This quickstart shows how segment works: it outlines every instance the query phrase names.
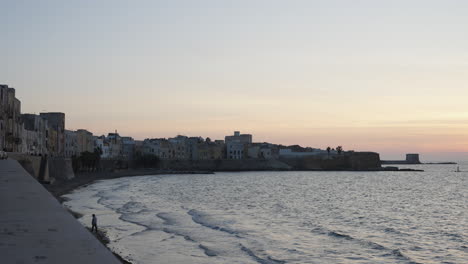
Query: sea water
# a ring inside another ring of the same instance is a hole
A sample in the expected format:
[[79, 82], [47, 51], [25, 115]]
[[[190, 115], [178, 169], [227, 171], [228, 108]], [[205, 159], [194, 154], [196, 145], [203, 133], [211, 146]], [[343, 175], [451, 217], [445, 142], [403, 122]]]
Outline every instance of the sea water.
[[[64, 205], [85, 215], [79, 220], [85, 225], [90, 226], [92, 213], [98, 216], [98, 227], [106, 231], [111, 241], [108, 247], [133, 263], [253, 263], [268, 264], [291, 263], [468, 263], [468, 172], [455, 172], [457, 165], [421, 165], [412, 167], [426, 170], [423, 172], [259, 172], [224, 173], [192, 175], [167, 175], [132, 177], [100, 181], [66, 196], [70, 200]], [[460, 165], [461, 170], [468, 170], [468, 166]]]

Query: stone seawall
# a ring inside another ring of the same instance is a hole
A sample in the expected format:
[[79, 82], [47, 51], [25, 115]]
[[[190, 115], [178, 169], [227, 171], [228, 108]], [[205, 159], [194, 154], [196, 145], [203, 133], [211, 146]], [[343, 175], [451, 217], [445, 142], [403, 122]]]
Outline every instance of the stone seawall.
[[[340, 155], [322, 156], [310, 156], [295, 158], [270, 159], [266, 160], [264, 159], [224, 160], [161, 160], [151, 168], [168, 171], [182, 171], [186, 172], [193, 171], [248, 171], [303, 170], [376, 170], [381, 169], [380, 157], [378, 153], [370, 152], [348, 152]], [[135, 170], [142, 169], [129, 162], [125, 162], [114, 160], [101, 160], [98, 171], [105, 171], [109, 172], [130, 169]]]
[[194, 161], [186, 160], [161, 160], [159, 166], [160, 169], [167, 170], [192, 171], [247, 171], [270, 170], [289, 170], [292, 168], [290, 166], [280, 161], [276, 160], [263, 160], [259, 159], [257, 160], [198, 160]]
[[370, 152], [351, 152], [349, 153], [344, 153], [340, 155], [322, 156], [312, 156], [297, 158], [282, 158], [281, 161], [291, 166], [293, 170], [376, 170], [381, 169], [380, 157], [378, 153]]
[[298, 158], [274, 160], [276, 159], [266, 160], [259, 159], [245, 160], [201, 160], [197, 161], [181, 160], [161, 160], [158, 168], [167, 170], [194, 171], [240, 171], [273, 170], [376, 170], [381, 169], [380, 157], [378, 153], [370, 152], [351, 152], [339, 155], [325, 156], [311, 156]]
[[[379, 154], [372, 152], [349, 152], [339, 155], [333, 155], [309, 156], [294, 158], [270, 159], [216, 160], [160, 160], [152, 166], [144, 167], [150, 169], [166, 171], [182, 171], [186, 172], [195, 171], [248, 171], [303, 170], [376, 170], [381, 169], [381, 164]], [[142, 167], [136, 166], [134, 162], [118, 160], [104, 159], [98, 163], [97, 168], [77, 170], [79, 173], [94, 172], [109, 172], [145, 169]], [[58, 161], [51, 166], [51, 177], [58, 179], [69, 179], [73, 177], [72, 166], [70, 161]]]
[[71, 159], [67, 158], [51, 158], [48, 160], [49, 174], [50, 178], [57, 179], [62, 179], [67, 180], [71, 179], [75, 177], [73, 172], [72, 163]]

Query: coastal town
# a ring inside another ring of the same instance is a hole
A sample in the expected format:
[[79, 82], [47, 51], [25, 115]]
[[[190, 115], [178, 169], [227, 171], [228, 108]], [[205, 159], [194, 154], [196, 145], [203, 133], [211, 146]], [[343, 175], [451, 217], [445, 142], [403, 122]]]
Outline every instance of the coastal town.
[[236, 130], [232, 135], [228, 135], [223, 139], [211, 139], [198, 136], [192, 137], [180, 135], [170, 138], [150, 138], [143, 140], [136, 140], [132, 137], [119, 135], [118, 131], [111, 132], [106, 135], [96, 135], [85, 129], [79, 129], [75, 131], [66, 129], [66, 113], [56, 112], [50, 112], [37, 114], [21, 113], [21, 101], [16, 97], [15, 90], [7, 85], [0, 85], [0, 150], [13, 153], [18, 153], [35, 156], [42, 156], [68, 158], [80, 157], [84, 153], [98, 153], [100, 159], [129, 161], [133, 160], [138, 156], [153, 156], [163, 160], [256, 160], [261, 159], [266, 160], [284, 158], [297, 158], [309, 156], [327, 156], [341, 154], [342, 146], [325, 150], [310, 147], [292, 146], [285, 146], [265, 142], [255, 143], [251, 134], [242, 134]]

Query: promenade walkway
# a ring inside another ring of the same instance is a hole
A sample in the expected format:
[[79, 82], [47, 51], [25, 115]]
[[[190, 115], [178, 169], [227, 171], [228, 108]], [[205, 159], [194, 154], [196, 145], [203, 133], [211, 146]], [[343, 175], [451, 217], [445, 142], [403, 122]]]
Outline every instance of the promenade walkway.
[[61, 204], [14, 160], [0, 160], [0, 263], [13, 264], [44, 263], [70, 264], [97, 263], [120, 263], [115, 256], [90, 233], [68, 212], [63, 208]]

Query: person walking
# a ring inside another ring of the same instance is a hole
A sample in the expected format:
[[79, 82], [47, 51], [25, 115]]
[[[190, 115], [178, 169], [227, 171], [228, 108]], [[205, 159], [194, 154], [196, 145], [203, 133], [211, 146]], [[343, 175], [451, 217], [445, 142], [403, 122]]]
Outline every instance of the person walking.
[[92, 214], [92, 227], [91, 231], [93, 232], [94, 230], [97, 234], [97, 219], [95, 215], [96, 214]]

